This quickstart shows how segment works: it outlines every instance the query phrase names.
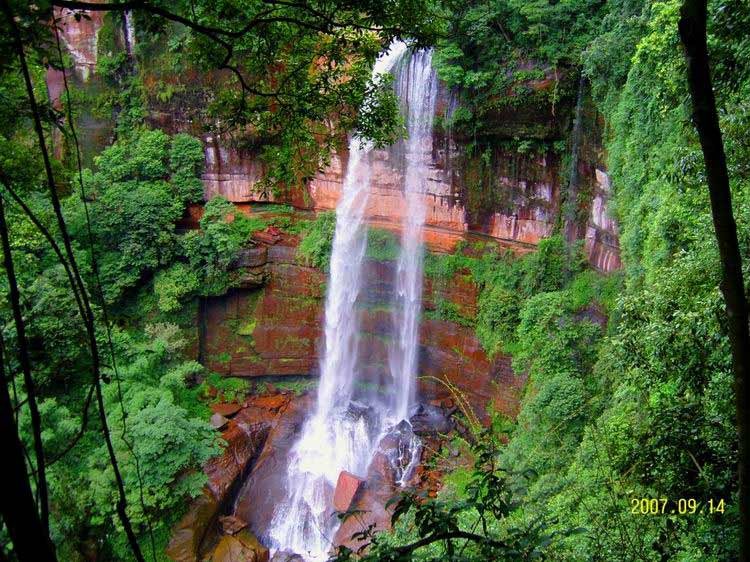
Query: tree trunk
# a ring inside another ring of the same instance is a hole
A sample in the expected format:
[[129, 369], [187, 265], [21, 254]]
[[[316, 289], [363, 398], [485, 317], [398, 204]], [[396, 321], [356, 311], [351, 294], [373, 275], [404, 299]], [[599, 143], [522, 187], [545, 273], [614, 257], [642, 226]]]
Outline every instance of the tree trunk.
[[703, 153], [715, 232], [722, 266], [721, 289], [726, 306], [735, 388], [739, 444], [738, 459], [740, 530], [740, 561], [750, 562], [750, 482], [748, 471], [750, 464], [750, 398], [747, 378], [750, 371], [750, 336], [748, 328], [748, 312], [736, 226], [733, 215], [729, 180], [723, 143], [711, 80], [706, 34], [707, 0], [684, 0], [679, 27], [680, 37], [685, 48], [688, 84], [693, 107], [693, 118]]
[[[8, 382], [5, 370], [3, 345], [0, 341], [0, 448], [3, 452], [3, 463], [9, 484], [0, 495], [0, 511], [14, 547], [15, 554], [19, 560], [47, 562], [56, 560], [53, 546], [39, 516], [29, 481], [22, 447], [13, 415], [13, 407], [8, 390]], [[4, 233], [2, 237], [4, 259], [6, 263], [6, 274], [11, 275], [7, 268], [7, 263], [11, 258], [7, 241], [3, 204], [0, 196], [0, 230]]]
[[0, 382], [0, 448], [3, 452], [3, 465], [8, 484], [0, 496], [0, 511], [18, 559], [29, 561], [50, 562], [57, 561], [51, 542], [45, 533], [40, 521], [27, 475], [23, 454], [12, 413], [13, 410], [9, 395], [4, 367], [0, 362], [0, 374], [3, 378]]

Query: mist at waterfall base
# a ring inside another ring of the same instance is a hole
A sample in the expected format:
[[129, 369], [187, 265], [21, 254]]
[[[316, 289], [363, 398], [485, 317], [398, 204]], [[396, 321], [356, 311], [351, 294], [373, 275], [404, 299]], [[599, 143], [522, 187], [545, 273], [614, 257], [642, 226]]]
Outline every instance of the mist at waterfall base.
[[431, 65], [431, 51], [410, 52], [403, 42], [394, 42], [375, 64], [372, 75], [394, 71], [396, 88], [406, 121], [408, 138], [402, 143], [405, 210], [402, 221], [401, 249], [395, 272], [395, 288], [391, 303], [391, 336], [387, 351], [388, 372], [381, 384], [374, 384], [366, 378], [360, 351], [360, 323], [358, 306], [366, 270], [364, 266], [367, 241], [366, 212], [371, 186], [371, 144], [352, 137], [349, 146], [349, 159], [341, 197], [336, 210], [336, 220], [325, 309], [325, 346], [321, 362], [321, 374], [315, 410], [305, 422], [298, 439], [290, 452], [286, 483], [286, 498], [278, 504], [269, 531], [272, 549], [294, 552], [311, 562], [327, 560], [339, 522], [332, 505], [337, 480], [342, 470], [364, 477], [376, 452], [381, 448], [391, 463], [397, 486], [408, 480], [420, 458], [421, 446], [408, 421], [415, 399], [422, 290], [423, 228], [425, 217], [423, 197], [432, 148], [431, 134], [438, 81]]

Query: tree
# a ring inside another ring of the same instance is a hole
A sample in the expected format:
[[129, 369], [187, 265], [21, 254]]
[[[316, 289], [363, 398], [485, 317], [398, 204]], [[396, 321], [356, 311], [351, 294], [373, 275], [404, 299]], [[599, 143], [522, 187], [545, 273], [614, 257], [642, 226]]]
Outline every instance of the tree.
[[[68, 114], [64, 116], [37, 92], [45, 67], [65, 68], [53, 7], [71, 9], [76, 19], [87, 17], [85, 9], [111, 12], [136, 11], [146, 27], [160, 32], [183, 26], [182, 46], [196, 64], [229, 71], [228, 86], [218, 91], [217, 107], [233, 131], [253, 130], [266, 138], [283, 165], [274, 168], [276, 183], [288, 183], [316, 170], [340, 131], [358, 125], [357, 109], [368, 95], [381, 102], [386, 88], [370, 85], [370, 67], [381, 47], [397, 35], [424, 38], [431, 4], [428, 0], [401, 0], [392, 3], [327, 1], [312, 3], [281, 0], [224, 3], [220, 11], [213, 2], [179, 2], [175, 3], [136, 1], [109, 4], [57, 1], [37, 4], [3, 0], [1, 30], [10, 40], [3, 44], [0, 71], [4, 98], [2, 128], [3, 148], [34, 154], [32, 170], [13, 166], [1, 172], [5, 191], [21, 209], [53, 254], [39, 249], [47, 263], [57, 261], [64, 274], [55, 279], [68, 281], [77, 313], [68, 320], [85, 334], [85, 351], [79, 350], [80, 363], [66, 366], [68, 378], [78, 378], [75, 390], [83, 396], [80, 429], [55, 460], [63, 458], [88, 435], [89, 407], [95, 396], [98, 413], [97, 430], [105, 448], [112, 488], [108, 501], [117, 496], [114, 507], [135, 559], [144, 560], [129, 512], [135, 502], [145, 503], [138, 457], [133, 472], [129, 460], [139, 454], [154, 466], [148, 450], [136, 450], [125, 436], [126, 409], [119, 393], [119, 380], [107, 306], [140, 283], [144, 274], [172, 261], [171, 231], [181, 205], [201, 199], [201, 186], [196, 176], [202, 163], [198, 141], [178, 135], [166, 159], [163, 134], [143, 135], [132, 154], [110, 153], [104, 167], [118, 177], [93, 177], [94, 186], [84, 181], [67, 79], [63, 73]], [[19, 557], [38, 560], [53, 560], [52, 543], [45, 527], [46, 499], [41, 517], [36, 511], [13, 410], [33, 407], [33, 380], [26, 381], [27, 401], [12, 402], [8, 389], [14, 373], [3, 376], [3, 434], [19, 482], [14, 504], [3, 503], [3, 516]], [[72, 178], [47, 147], [52, 129], [62, 130], [75, 143], [81, 194], [72, 229], [68, 228], [63, 187]], [[106, 392], [108, 379], [117, 381], [123, 433], [111, 434]], [[362, 123], [364, 129], [387, 135], [386, 121], [393, 119], [393, 104], [382, 111], [370, 111]], [[230, 232], [217, 220], [210, 240], [235, 246], [242, 232]], [[183, 413], [165, 398], [150, 414], [179, 418]], [[137, 213], [120, 213], [123, 201], [131, 211], [147, 197], [150, 220]], [[207, 446], [181, 459], [178, 469], [205, 459]], [[90, 220], [89, 205], [108, 207], [113, 216]], [[37, 461], [38, 494], [44, 496], [43, 462]], [[133, 220], [139, 229], [130, 236], [119, 236]], [[111, 354], [102, 353], [100, 338], [107, 337]], [[172, 473], [156, 471], [158, 482], [170, 480]], [[133, 430], [148, 428], [148, 420], [137, 420]], [[201, 432], [206, 428], [189, 423], [184, 430]], [[92, 375], [81, 385], [79, 368]], [[46, 200], [40, 201], [39, 185], [46, 186]], [[118, 456], [124, 458], [124, 470], [119, 469]], [[24, 529], [30, 541], [15, 532]], [[125, 138], [133, 131], [120, 130]], [[43, 461], [45, 450], [36, 456]]]
[[70, 10], [79, 18], [92, 11], [105, 11], [118, 16], [126, 11], [132, 12], [140, 29], [147, 29], [152, 36], [169, 34], [179, 38], [174, 48], [197, 70], [215, 73], [220, 69], [222, 86], [211, 90], [207, 97], [212, 100], [210, 111], [221, 121], [221, 132], [248, 144], [258, 146], [268, 166], [260, 188], [277, 190], [287, 188], [313, 176], [326, 162], [345, 134], [354, 129], [378, 142], [393, 140], [398, 124], [394, 92], [387, 81], [371, 80], [371, 66], [378, 54], [397, 37], [423, 44], [431, 43], [443, 24], [438, 3], [431, 0], [358, 1], [332, 0], [297, 1], [283, 0], [225, 1], [218, 10], [214, 2], [172, 2], [135, 0], [119, 3], [102, 3], [68, 0], [52, 0], [55, 7]]
[[[9, 381], [6, 375], [4, 345], [0, 340], [0, 438], [8, 455], [7, 469], [11, 477], [13, 484], [0, 501], [0, 511], [20, 559], [37, 560], [44, 562], [56, 560], [54, 549], [48, 535], [48, 531], [39, 516], [27, 475], [22, 446], [18, 436], [16, 421], [12, 413], [14, 409], [8, 390]], [[17, 293], [14, 276], [10, 273], [13, 269], [2, 197], [0, 197], [0, 227], [6, 272], [13, 277], [11, 284], [13, 294]], [[35, 425], [39, 429], [38, 414], [35, 407], [36, 414]], [[46, 481], [44, 501], [46, 501]], [[22, 329], [23, 323], [16, 327]]]
[[732, 200], [723, 142], [712, 84], [707, 41], [707, 0], [686, 0], [682, 7], [679, 25], [680, 36], [685, 49], [688, 83], [693, 109], [693, 118], [702, 149], [711, 204], [712, 217], [722, 265], [721, 290], [725, 301], [734, 376], [739, 444], [738, 468], [741, 532], [740, 561], [750, 561], [750, 463], [750, 388], [748, 380], [750, 373], [750, 334], [748, 326], [748, 311], [736, 225], [732, 208]]

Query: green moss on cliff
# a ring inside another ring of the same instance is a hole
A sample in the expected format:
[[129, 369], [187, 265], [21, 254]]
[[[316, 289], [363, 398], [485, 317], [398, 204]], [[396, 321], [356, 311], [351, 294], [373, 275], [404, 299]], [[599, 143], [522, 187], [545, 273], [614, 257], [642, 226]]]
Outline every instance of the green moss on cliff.
[[398, 258], [400, 251], [400, 243], [397, 235], [387, 230], [373, 227], [369, 227], [367, 235], [367, 239], [366, 258], [375, 261], [394, 261]]
[[311, 266], [327, 270], [329, 263], [335, 229], [336, 219], [334, 212], [324, 212], [319, 214], [315, 220], [310, 224], [302, 234], [302, 239], [298, 248], [298, 255]]

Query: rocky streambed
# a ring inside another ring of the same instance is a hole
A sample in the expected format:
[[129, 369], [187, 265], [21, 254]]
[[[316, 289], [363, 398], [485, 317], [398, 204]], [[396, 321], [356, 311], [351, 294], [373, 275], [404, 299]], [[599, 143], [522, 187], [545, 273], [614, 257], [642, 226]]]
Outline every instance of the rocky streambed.
[[[223, 453], [208, 462], [204, 469], [209, 481], [202, 494], [192, 502], [186, 514], [175, 527], [167, 551], [169, 558], [178, 562], [210, 561], [215, 562], [290, 562], [303, 560], [297, 553], [277, 552], [271, 557], [266, 533], [285, 482], [288, 454], [297, 437], [306, 414], [313, 407], [314, 393], [295, 394], [289, 391], [280, 391], [270, 386], [268, 391], [234, 403], [214, 404], [212, 421], [226, 443]], [[404, 489], [396, 481], [388, 438], [384, 438], [365, 476], [341, 472], [334, 494], [335, 511], [358, 511], [358, 516], [345, 519], [332, 541], [334, 546], [343, 545], [354, 548], [361, 546], [352, 536], [373, 524], [377, 530], [387, 530], [390, 525], [390, 500]], [[457, 410], [452, 401], [444, 398], [418, 404], [411, 419], [411, 426], [422, 442], [419, 463], [404, 486], [423, 490], [434, 496], [441, 485], [441, 470], [426, 470], [430, 460], [448, 443], [454, 433], [465, 431], [460, 421], [453, 415]]]

